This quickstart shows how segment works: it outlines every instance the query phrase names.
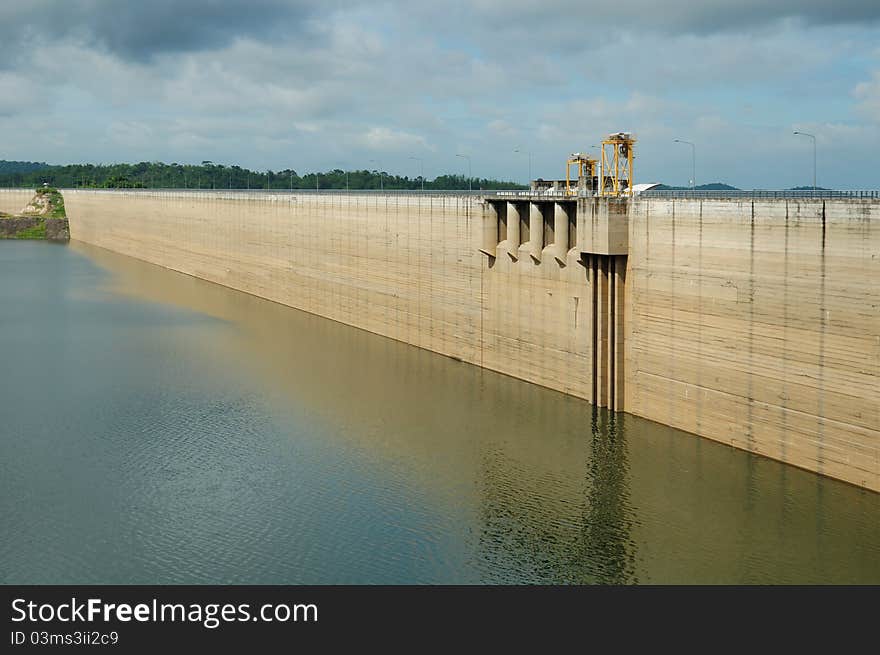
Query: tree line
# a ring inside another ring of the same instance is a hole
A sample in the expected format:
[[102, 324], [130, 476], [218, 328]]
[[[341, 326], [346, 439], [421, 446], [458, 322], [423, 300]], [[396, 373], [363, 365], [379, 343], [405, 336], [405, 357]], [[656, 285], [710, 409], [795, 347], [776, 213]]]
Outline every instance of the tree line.
[[21, 173], [26, 173], [48, 168], [48, 164], [44, 162], [34, 162], [14, 161], [0, 160], [0, 176]]
[[486, 178], [475, 178], [454, 174], [441, 175], [431, 180], [414, 177], [391, 175], [384, 171], [363, 169], [348, 171], [335, 169], [323, 172], [299, 174], [293, 169], [261, 171], [204, 161], [198, 165], [154, 162], [142, 162], [135, 164], [74, 164], [54, 166], [24, 162], [7, 162], [16, 165], [4, 168], [0, 161], [0, 187], [36, 187], [45, 183], [60, 188], [175, 188], [198, 189], [294, 189], [411, 190], [434, 190], [525, 189], [524, 185], [513, 182]]

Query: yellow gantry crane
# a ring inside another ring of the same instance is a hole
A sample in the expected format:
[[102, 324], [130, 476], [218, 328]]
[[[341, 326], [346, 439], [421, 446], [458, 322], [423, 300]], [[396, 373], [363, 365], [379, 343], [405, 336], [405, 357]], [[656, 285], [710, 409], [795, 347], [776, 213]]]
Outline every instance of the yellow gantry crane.
[[571, 165], [577, 166], [577, 175], [578, 187], [585, 183], [587, 185], [592, 187], [596, 174], [598, 160], [582, 153], [573, 153], [567, 161], [566, 170], [566, 180], [565, 195], [569, 196], [578, 194], [578, 189], [571, 190]]
[[601, 143], [601, 158], [598, 195], [618, 197], [625, 195], [633, 196], [633, 170], [634, 144], [636, 140], [632, 134], [627, 132], [619, 132], [608, 135]]
[[[599, 159], [583, 153], [572, 153], [566, 162], [565, 195], [570, 196], [593, 193], [598, 196], [613, 197], [632, 196], [634, 180], [633, 167], [635, 137], [630, 132], [619, 132], [608, 135], [601, 143]], [[576, 167], [577, 175], [576, 187], [572, 187], [573, 178], [571, 172], [572, 165]]]

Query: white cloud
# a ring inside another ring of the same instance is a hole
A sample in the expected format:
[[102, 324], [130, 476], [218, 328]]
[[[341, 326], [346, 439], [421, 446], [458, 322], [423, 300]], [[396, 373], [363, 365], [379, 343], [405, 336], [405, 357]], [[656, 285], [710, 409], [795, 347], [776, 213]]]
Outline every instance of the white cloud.
[[368, 148], [383, 152], [411, 152], [432, 149], [427, 143], [424, 137], [418, 135], [400, 131], [385, 127], [370, 127], [361, 138], [362, 143]]
[[880, 71], [875, 71], [871, 79], [867, 81], [860, 82], [854, 87], [853, 95], [857, 103], [856, 107], [858, 111], [869, 119], [880, 123]]

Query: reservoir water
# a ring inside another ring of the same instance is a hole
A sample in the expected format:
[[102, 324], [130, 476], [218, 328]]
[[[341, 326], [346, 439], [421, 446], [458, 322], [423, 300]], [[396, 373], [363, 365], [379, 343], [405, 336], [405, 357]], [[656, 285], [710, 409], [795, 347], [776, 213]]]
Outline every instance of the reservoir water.
[[880, 583], [880, 495], [630, 416], [596, 411], [586, 402], [260, 299], [76, 242], [67, 247], [38, 242], [0, 242], [0, 583], [390, 583]]

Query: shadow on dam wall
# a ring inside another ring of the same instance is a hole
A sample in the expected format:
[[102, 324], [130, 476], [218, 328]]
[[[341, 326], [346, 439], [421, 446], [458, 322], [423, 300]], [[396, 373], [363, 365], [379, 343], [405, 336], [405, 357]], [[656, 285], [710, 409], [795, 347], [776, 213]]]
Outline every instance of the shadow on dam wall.
[[[593, 408], [588, 402], [259, 298], [74, 241], [70, 248], [110, 272], [111, 292], [212, 316], [228, 325], [221, 340], [204, 344], [205, 356], [223, 362], [223, 368], [259, 382], [266, 400], [281, 411], [294, 411], [329, 427], [335, 447], [356, 452], [381, 468], [392, 467], [441, 505], [457, 508], [461, 523], [448, 528], [475, 542], [473, 563], [485, 581], [504, 581], [504, 572], [515, 566], [525, 580], [587, 583], [680, 582], [748, 582], [804, 580], [796, 571], [810, 571], [808, 579], [850, 581], [880, 580], [880, 526], [864, 518], [880, 512], [880, 497], [830, 479], [714, 443], [638, 417]], [[840, 558], [850, 563], [846, 572], [835, 568]]]

